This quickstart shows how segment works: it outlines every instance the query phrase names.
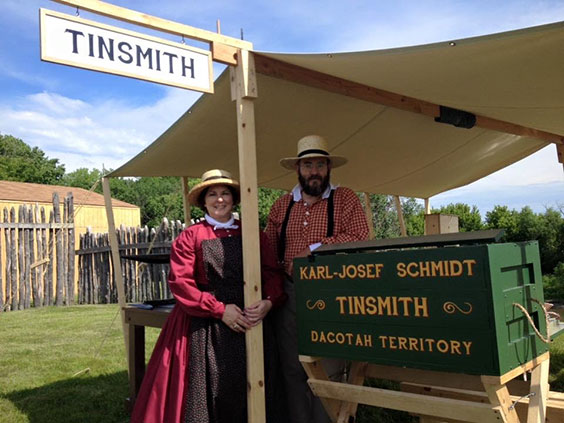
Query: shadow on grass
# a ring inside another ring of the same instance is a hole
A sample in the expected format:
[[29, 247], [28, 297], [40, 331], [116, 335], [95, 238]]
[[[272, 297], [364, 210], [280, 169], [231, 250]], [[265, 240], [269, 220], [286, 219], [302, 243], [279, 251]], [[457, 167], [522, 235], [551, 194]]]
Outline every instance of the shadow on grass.
[[128, 422], [129, 418], [125, 406], [125, 399], [128, 395], [128, 386], [127, 371], [93, 377], [83, 376], [56, 382], [36, 388], [11, 392], [3, 396], [28, 417], [29, 423], [62, 423], [67, 422], [88, 423], [109, 422], [107, 423]]

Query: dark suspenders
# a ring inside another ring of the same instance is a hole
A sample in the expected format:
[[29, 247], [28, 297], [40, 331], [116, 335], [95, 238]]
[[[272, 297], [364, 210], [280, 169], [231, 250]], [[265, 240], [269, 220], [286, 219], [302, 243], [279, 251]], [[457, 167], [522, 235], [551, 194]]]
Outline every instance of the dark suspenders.
[[[292, 195], [291, 196], [290, 201], [286, 211], [284, 219], [281, 228], [280, 236], [278, 242], [278, 258], [281, 263], [284, 259], [285, 250], [286, 246], [286, 237], [287, 227], [291, 211], [292, 208], [295, 202]], [[332, 189], [328, 198], [327, 213], [328, 222], [327, 225], [327, 237], [333, 236], [334, 228], [334, 194], [335, 190]]]

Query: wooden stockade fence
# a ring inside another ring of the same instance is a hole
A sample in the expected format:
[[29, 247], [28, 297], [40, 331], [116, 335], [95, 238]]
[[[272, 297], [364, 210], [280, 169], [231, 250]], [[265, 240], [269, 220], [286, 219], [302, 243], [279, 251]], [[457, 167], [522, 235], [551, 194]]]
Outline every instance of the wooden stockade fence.
[[69, 305], [74, 303], [75, 295], [74, 285], [75, 259], [74, 210], [72, 193], [68, 194], [63, 201], [62, 213], [58, 194], [54, 192], [52, 209], [47, 220], [45, 206], [20, 204], [17, 211], [14, 207], [4, 208], [0, 216], [0, 288], [0, 311], [17, 310], [48, 305]]
[[[163, 299], [172, 297], [167, 281], [169, 267], [168, 263], [149, 263], [136, 260], [135, 257], [151, 260], [151, 256], [162, 255], [168, 255], [172, 241], [183, 231], [185, 225], [179, 221], [169, 222], [165, 217], [159, 228], [137, 227], [120, 227], [117, 231], [117, 235], [121, 259], [121, 267], [125, 288], [126, 302], [141, 302], [147, 300]], [[80, 249], [76, 252], [79, 258], [78, 300], [80, 304], [117, 303], [117, 289], [113, 272], [112, 261], [108, 234], [95, 234], [88, 232], [80, 237]]]

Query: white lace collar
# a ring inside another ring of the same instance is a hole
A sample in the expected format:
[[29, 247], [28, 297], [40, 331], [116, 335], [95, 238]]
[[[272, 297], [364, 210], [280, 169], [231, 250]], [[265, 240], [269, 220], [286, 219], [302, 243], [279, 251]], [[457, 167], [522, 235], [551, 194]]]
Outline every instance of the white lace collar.
[[212, 226], [214, 230], [219, 229], [236, 229], [240, 226], [234, 224], [235, 220], [233, 215], [231, 215], [231, 218], [226, 222], [220, 222], [216, 220], [207, 214], [205, 214], [205, 220]]

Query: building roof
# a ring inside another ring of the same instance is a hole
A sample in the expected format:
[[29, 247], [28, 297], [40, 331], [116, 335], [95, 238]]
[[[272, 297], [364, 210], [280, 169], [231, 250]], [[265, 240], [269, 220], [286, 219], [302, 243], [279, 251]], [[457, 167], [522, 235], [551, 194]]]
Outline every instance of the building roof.
[[[425, 198], [468, 184], [522, 159], [553, 142], [561, 145], [564, 138], [564, 82], [564, 56], [561, 52], [564, 41], [564, 21], [554, 24], [486, 36], [406, 48], [348, 53], [308, 54], [252, 53], [256, 66], [257, 97], [254, 101], [258, 185], [265, 187], [291, 189], [296, 182], [295, 172], [282, 168], [278, 162], [280, 158], [296, 156], [296, 141], [304, 135], [321, 134], [328, 140], [330, 153], [348, 157], [350, 163], [332, 171], [332, 181], [360, 191]], [[235, 107], [231, 98], [230, 76], [227, 70], [215, 82], [215, 94], [205, 94], [175, 123], [155, 141], [109, 176], [199, 176], [209, 168], [224, 168], [238, 176], [238, 131]], [[476, 126], [468, 129], [438, 122], [440, 105], [476, 115]]]
[[[103, 195], [81, 188], [64, 186], [17, 182], [11, 181], [0, 181], [0, 201], [8, 201], [30, 203], [52, 203], [53, 193], [57, 192], [61, 201], [70, 192], [72, 192], [75, 206], [80, 205], [101, 206], [105, 205]], [[138, 208], [139, 207], [116, 199], [112, 199], [112, 207]]]

